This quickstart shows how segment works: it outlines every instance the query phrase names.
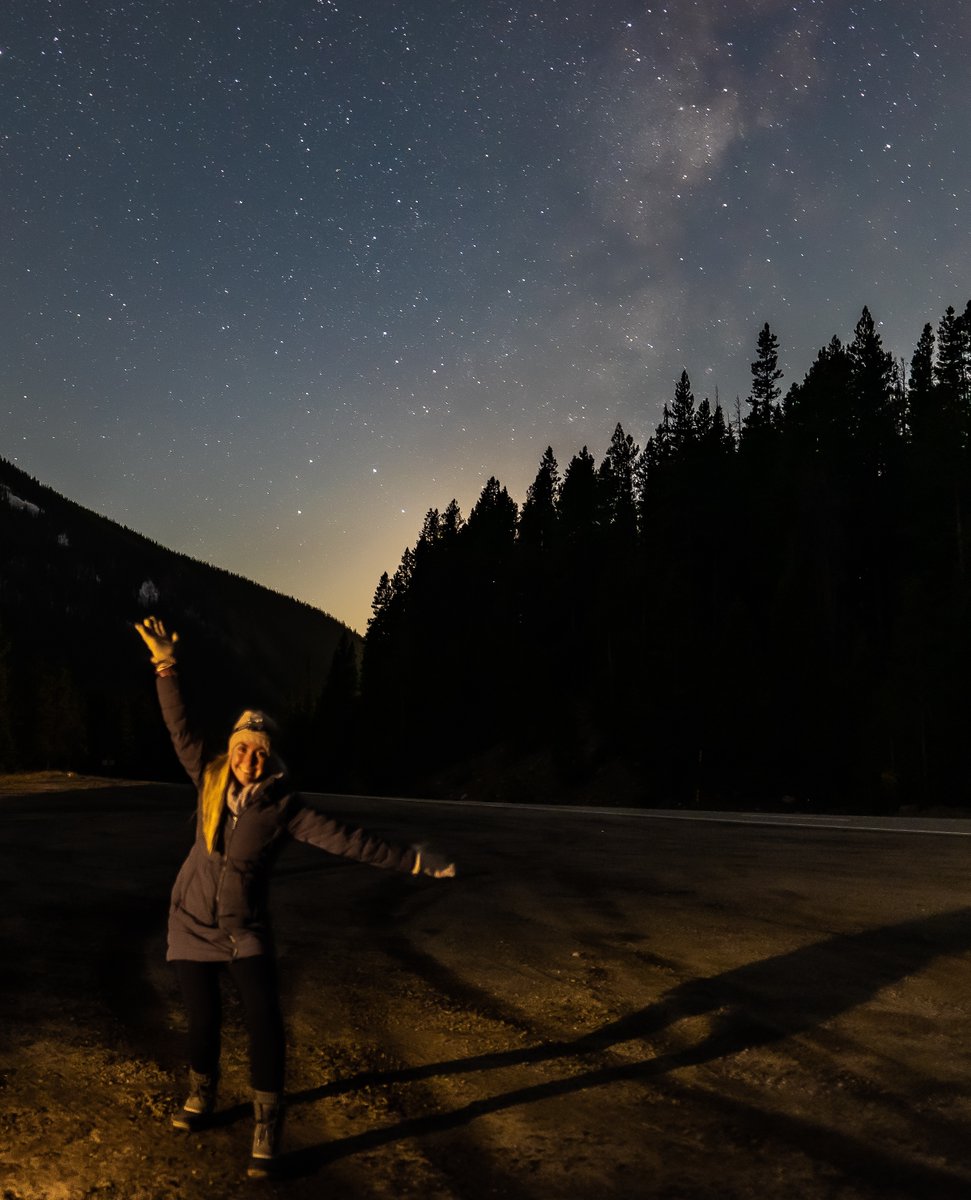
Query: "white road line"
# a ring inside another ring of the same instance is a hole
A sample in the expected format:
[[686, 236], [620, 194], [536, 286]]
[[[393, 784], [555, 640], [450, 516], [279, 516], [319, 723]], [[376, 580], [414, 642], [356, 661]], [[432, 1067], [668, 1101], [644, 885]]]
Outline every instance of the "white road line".
[[626, 808], [430, 799], [305, 793], [325, 799], [329, 797], [343, 801], [364, 800], [378, 802], [524, 811], [549, 812], [564, 815], [589, 815], [593, 816], [692, 821], [800, 828], [831, 829], [866, 832], [911, 833], [971, 837], [971, 818], [876, 817], [833, 814], [827, 815], [768, 813], [666, 810], [645, 808]]

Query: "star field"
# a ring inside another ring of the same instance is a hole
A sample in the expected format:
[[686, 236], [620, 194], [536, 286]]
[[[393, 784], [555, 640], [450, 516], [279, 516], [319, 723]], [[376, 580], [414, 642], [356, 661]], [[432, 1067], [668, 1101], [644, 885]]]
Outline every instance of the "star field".
[[768, 320], [779, 337], [785, 385], [800, 378], [833, 332], [847, 339], [864, 303], [875, 313], [887, 348], [909, 360], [922, 325], [971, 296], [967, 72], [971, 8], [899, 0], [516, 4], [497, 0], [307, 0], [74, 4], [12, 0], [0, 38], [1, 152], [4, 216], [0, 374], [0, 453], [63, 493], [166, 544], [318, 605], [363, 631], [377, 578], [415, 538], [424, 512], [457, 497], [465, 514], [492, 473], [521, 500], [548, 443], [564, 465], [585, 442], [599, 458], [618, 419], [643, 445], [684, 366], [698, 396], [718, 394], [728, 412], [747, 393], [757, 331]]

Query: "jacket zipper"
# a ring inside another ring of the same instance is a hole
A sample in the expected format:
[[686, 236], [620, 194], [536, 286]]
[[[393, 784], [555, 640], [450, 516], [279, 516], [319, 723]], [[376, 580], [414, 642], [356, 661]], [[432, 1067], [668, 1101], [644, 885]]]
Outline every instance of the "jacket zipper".
[[[228, 864], [228, 851], [236, 825], [236, 818], [227, 810], [227, 815], [231, 820], [231, 824], [228, 829], [224, 826], [224, 847], [215, 896], [215, 911], [214, 915], [218, 925], [218, 916], [220, 895]], [[227, 931], [227, 935], [232, 945], [232, 959], [236, 958], [238, 954], [238, 948], [235, 937]]]

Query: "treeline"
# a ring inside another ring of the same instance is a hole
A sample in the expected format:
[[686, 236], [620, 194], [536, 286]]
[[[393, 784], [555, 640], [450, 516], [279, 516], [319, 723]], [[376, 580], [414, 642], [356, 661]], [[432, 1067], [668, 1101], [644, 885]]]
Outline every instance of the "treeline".
[[371, 761], [384, 767], [384, 782], [398, 785], [493, 747], [547, 756], [561, 785], [572, 785], [611, 761], [628, 764], [645, 804], [797, 803], [807, 807], [897, 808], [901, 803], [968, 803], [971, 786], [971, 625], [971, 303], [960, 316], [950, 307], [936, 328], [925, 325], [909, 364], [893, 360], [865, 308], [848, 345], [836, 337], [820, 350], [804, 379], [782, 391], [778, 341], [767, 323], [758, 334], [750, 394], [729, 416], [706, 398], [697, 402], [686, 372], [643, 448], [618, 424], [602, 462], [582, 448], [562, 471], [550, 447], [521, 505], [492, 477], [465, 520], [456, 503], [427, 514], [416, 544], [378, 585], [365, 645], [363, 699]]

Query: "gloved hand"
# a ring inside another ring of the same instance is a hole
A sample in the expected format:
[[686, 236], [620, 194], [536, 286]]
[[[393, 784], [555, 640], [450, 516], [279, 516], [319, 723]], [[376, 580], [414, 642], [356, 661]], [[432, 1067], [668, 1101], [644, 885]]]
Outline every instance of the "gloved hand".
[[176, 666], [175, 646], [178, 640], [178, 634], [173, 631], [170, 635], [161, 620], [154, 616], [148, 616], [142, 624], [135, 623], [135, 629], [151, 652], [151, 659], [157, 673]]
[[434, 878], [453, 878], [456, 874], [456, 867], [454, 862], [450, 860], [444, 855], [428, 849], [427, 847], [417, 845], [413, 847], [416, 853], [416, 863], [412, 873], [427, 875]]

